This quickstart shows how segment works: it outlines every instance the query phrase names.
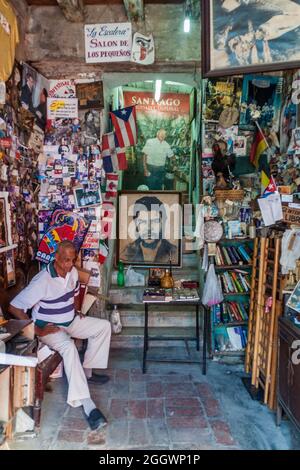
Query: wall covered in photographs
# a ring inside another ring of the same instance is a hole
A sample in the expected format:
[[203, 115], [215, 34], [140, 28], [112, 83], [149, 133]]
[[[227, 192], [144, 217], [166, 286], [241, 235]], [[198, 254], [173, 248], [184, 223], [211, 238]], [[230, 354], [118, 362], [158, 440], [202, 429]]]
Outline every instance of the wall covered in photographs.
[[136, 105], [138, 133], [138, 142], [128, 155], [128, 170], [124, 172], [123, 189], [136, 189], [141, 185], [145, 185], [152, 190], [174, 190], [176, 175], [180, 176], [180, 174], [189, 175], [190, 171], [190, 149], [191, 141], [190, 118], [190, 93], [162, 93], [159, 103], [155, 103], [153, 92], [143, 91], [131, 91], [123, 90], [124, 106]]

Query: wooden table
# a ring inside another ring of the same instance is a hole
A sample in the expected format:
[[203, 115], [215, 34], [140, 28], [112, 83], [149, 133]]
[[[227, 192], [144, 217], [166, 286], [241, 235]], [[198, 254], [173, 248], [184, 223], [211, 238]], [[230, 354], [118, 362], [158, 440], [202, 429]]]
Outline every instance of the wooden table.
[[[146, 364], [147, 360], [153, 362], [201, 363], [200, 361], [191, 360], [163, 359], [147, 359], [147, 354], [149, 347], [149, 341], [176, 341], [180, 340], [187, 341], [196, 341], [196, 350], [199, 351], [200, 349], [199, 320], [199, 314], [200, 300], [195, 300], [165, 301], [158, 301], [144, 300], [143, 302], [145, 307], [144, 314], [144, 337], [143, 360], [143, 373], [146, 373]], [[149, 311], [149, 307], [151, 306], [161, 305], [175, 307], [195, 306], [195, 337], [185, 336], [150, 336], [148, 327]], [[206, 308], [204, 311], [203, 345], [203, 351], [202, 372], [204, 376], [206, 373], [206, 358], [207, 342], [208, 320], [208, 312]]]

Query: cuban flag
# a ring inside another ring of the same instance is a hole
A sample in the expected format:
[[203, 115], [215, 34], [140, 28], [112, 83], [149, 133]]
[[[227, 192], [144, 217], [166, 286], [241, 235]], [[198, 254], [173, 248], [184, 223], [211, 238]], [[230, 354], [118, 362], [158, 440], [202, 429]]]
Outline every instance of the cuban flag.
[[120, 147], [127, 147], [135, 145], [137, 142], [137, 132], [136, 115], [136, 111], [135, 106], [128, 107], [110, 112], [111, 118]]
[[110, 173], [115, 172], [119, 170], [127, 170], [127, 163], [125, 149], [120, 147], [117, 137], [114, 132], [113, 132], [102, 135], [102, 151], [103, 167], [106, 173]]

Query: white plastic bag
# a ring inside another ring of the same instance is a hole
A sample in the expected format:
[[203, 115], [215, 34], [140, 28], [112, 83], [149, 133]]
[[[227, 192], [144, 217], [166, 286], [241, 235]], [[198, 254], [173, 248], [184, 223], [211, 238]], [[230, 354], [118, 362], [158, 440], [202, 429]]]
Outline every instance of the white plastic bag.
[[214, 264], [212, 263], [209, 267], [203, 291], [202, 300], [202, 304], [210, 307], [211, 306], [221, 303], [223, 300], [223, 295], [220, 283], [218, 278], [215, 272]]
[[131, 265], [129, 266], [126, 272], [125, 277], [125, 285], [126, 287], [139, 286], [144, 286], [145, 284], [145, 277], [143, 274], [135, 272]]

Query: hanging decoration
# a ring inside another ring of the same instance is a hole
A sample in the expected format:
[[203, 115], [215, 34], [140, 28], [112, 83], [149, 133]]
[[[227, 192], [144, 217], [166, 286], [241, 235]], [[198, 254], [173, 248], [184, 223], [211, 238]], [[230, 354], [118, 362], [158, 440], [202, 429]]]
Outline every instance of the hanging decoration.
[[131, 55], [131, 61], [137, 63], [144, 65], [149, 65], [154, 63], [155, 59], [155, 49], [153, 35], [146, 36], [140, 33], [136, 32], [133, 37], [133, 41]]

